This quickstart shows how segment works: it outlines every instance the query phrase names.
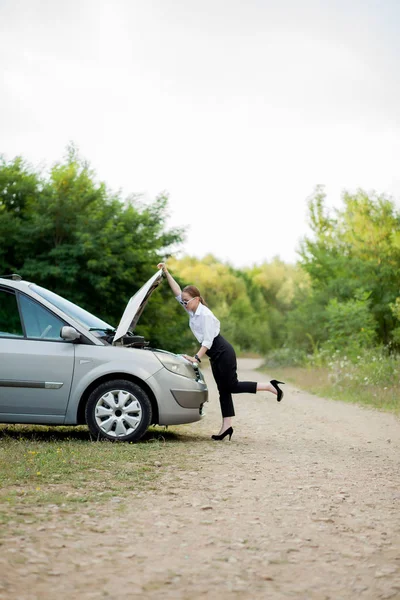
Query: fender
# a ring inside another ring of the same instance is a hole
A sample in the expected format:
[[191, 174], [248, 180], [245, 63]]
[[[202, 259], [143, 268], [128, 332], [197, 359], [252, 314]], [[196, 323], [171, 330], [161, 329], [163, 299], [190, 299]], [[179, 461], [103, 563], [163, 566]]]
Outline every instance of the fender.
[[[75, 365], [70, 395], [65, 416], [65, 423], [76, 423], [78, 410], [82, 396], [89, 386], [97, 380], [106, 376], [113, 377], [116, 373], [119, 379], [124, 374], [146, 381], [156, 373], [165, 368], [151, 351], [140, 349], [117, 348], [113, 347], [84, 346], [76, 345]], [[139, 351], [141, 360], [135, 360], [136, 356]], [[111, 354], [111, 360], [106, 359]], [[148, 384], [150, 388], [154, 386]]]

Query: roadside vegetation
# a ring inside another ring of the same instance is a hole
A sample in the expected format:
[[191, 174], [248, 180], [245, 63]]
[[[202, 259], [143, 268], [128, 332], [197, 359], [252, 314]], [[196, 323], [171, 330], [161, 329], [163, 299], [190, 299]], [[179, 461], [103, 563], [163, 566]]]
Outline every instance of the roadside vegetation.
[[398, 285], [400, 273], [400, 214], [392, 199], [374, 194], [367, 194], [361, 190], [354, 194], [343, 193], [343, 208], [329, 212], [326, 208], [326, 198], [322, 188], [317, 188], [309, 202], [309, 218], [312, 235], [304, 240], [299, 253], [301, 270], [309, 276], [310, 287], [296, 307], [287, 314], [285, 343], [279, 348], [271, 349], [266, 360], [267, 367], [281, 365], [290, 379], [309, 390], [333, 398], [361, 403], [400, 414], [399, 354], [400, 342], [400, 298]]
[[338, 350], [329, 355], [323, 351], [308, 355], [296, 354], [289, 356], [287, 351], [281, 351], [271, 352], [262, 370], [263, 372], [279, 374], [279, 378], [292, 383], [298, 387], [324, 397], [358, 404], [392, 412], [400, 416], [400, 362], [398, 356], [379, 349], [359, 350], [359, 354], [355, 355]]

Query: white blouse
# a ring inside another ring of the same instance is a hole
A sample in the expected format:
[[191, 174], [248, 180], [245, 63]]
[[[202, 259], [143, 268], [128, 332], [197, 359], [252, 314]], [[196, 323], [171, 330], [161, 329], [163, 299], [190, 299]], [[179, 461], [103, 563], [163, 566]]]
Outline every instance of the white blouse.
[[176, 299], [183, 307], [189, 316], [189, 325], [194, 335], [200, 344], [208, 349], [210, 349], [213, 343], [214, 338], [220, 333], [220, 321], [215, 316], [210, 309], [201, 303], [200, 302], [195, 312], [192, 311], [186, 308], [183, 304], [181, 295], [177, 295]]

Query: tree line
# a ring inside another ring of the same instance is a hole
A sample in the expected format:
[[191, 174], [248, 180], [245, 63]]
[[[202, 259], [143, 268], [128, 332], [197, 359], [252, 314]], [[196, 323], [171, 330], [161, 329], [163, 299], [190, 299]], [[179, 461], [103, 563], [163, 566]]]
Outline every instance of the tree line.
[[[15, 272], [62, 295], [116, 326], [129, 299], [154, 272], [158, 262], [167, 259], [170, 270], [179, 283], [197, 285], [211, 308], [221, 321], [222, 331], [238, 350], [266, 355], [280, 352], [289, 362], [296, 357], [313, 353], [383, 347], [394, 353], [400, 347], [400, 215], [393, 198], [359, 190], [355, 193], [344, 192], [340, 209], [327, 210], [324, 187], [317, 187], [309, 200], [308, 213], [310, 232], [301, 243], [298, 262], [293, 266], [277, 259], [240, 269], [209, 254], [201, 259], [188, 256], [177, 258], [185, 234], [185, 230], [168, 227], [168, 196], [162, 195], [145, 204], [139, 196], [123, 197], [98, 180], [87, 162], [82, 159], [74, 147], [69, 147], [65, 158], [44, 172], [31, 166], [20, 156], [10, 160], [0, 158], [0, 274]], [[187, 318], [165, 283], [153, 294], [139, 322], [136, 332], [145, 336], [153, 346], [180, 352], [190, 351], [195, 341], [187, 327]]]

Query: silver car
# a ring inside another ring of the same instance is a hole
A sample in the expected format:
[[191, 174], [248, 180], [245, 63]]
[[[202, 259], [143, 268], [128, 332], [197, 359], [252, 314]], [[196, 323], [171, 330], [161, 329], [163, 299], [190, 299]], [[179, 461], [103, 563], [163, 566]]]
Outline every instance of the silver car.
[[135, 442], [141, 438], [151, 424], [174, 425], [194, 422], [202, 419], [204, 403], [209, 399], [207, 387], [200, 369], [179, 355], [150, 347], [144, 338], [133, 333], [139, 318], [151, 294], [161, 281], [163, 272], [159, 271], [130, 299], [117, 329], [64, 298], [33, 283], [21, 280], [19, 276], [0, 277], [0, 423], [15, 423], [62, 425], [87, 424], [94, 438]]

